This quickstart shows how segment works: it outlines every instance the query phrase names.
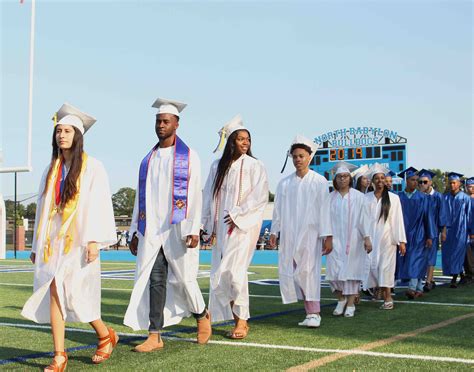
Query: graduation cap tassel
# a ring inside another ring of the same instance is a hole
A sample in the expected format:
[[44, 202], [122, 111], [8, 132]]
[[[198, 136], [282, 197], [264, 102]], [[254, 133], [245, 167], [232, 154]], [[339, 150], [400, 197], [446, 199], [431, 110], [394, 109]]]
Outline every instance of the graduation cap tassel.
[[220, 131], [220, 139], [218, 144], [216, 148], [213, 152], [214, 153], [221, 150], [224, 146], [226, 134], [225, 128]]
[[282, 169], [280, 173], [283, 173], [286, 167], [289, 155], [291, 154], [289, 153], [291, 152], [287, 151], [285, 161]]
[[55, 127], [57, 126], [57, 119], [58, 117], [57, 112], [56, 112], [53, 117], [54, 128]]

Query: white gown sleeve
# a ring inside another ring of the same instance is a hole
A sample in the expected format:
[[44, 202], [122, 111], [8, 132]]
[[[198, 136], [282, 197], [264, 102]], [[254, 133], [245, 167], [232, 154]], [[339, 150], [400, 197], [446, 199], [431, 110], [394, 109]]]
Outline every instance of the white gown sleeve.
[[392, 241], [397, 245], [402, 242], [407, 243], [406, 237], [403, 217], [401, 205], [399, 197], [396, 195], [392, 195], [396, 197], [391, 198], [391, 205], [390, 209], [391, 215], [390, 220], [392, 236]]
[[116, 243], [116, 231], [113, 208], [108, 178], [102, 163], [98, 162], [91, 168], [92, 176], [92, 180], [90, 185], [90, 189], [85, 192], [87, 199], [84, 204], [84, 210], [80, 211], [82, 215], [82, 223], [83, 229], [81, 233], [81, 245], [85, 247], [90, 242], [97, 242], [99, 250]]
[[38, 192], [37, 203], [35, 215], [35, 224], [33, 232], [32, 248], [31, 251], [32, 253], [36, 253], [37, 249], [37, 233], [38, 225], [40, 222], [42, 212], [44, 207], [43, 202], [44, 204], [44, 198], [43, 196], [44, 190], [46, 186], [46, 178], [49, 170], [49, 166], [48, 166], [43, 173]]
[[184, 240], [189, 235], [199, 235], [201, 226], [202, 206], [201, 174], [201, 169], [200, 160], [197, 154], [191, 150], [190, 155], [190, 174], [188, 187], [187, 214], [186, 219], [180, 223], [181, 229], [181, 236]]
[[210, 169], [203, 192], [203, 199], [202, 220], [203, 228], [209, 236], [212, 232], [213, 227], [212, 214], [212, 204], [214, 199], [213, 196], [213, 184], [215, 176], [217, 169], [217, 162], [212, 162]]
[[139, 200], [139, 186], [137, 185], [135, 196], [133, 213], [132, 214], [131, 224], [129, 230], [129, 239], [131, 240], [133, 236], [138, 230], [138, 222], [139, 208], [138, 204]]
[[317, 199], [319, 203], [316, 206], [313, 210], [317, 211], [317, 218], [319, 237], [323, 237], [332, 236], [332, 232], [331, 215], [330, 211], [331, 203], [330, 194], [326, 182], [318, 184], [317, 191], [318, 196]]
[[280, 231], [281, 224], [282, 202], [281, 198], [282, 198], [282, 187], [283, 180], [279, 182], [275, 195], [274, 204], [274, 205], [271, 228], [271, 234], [277, 235]]
[[370, 235], [370, 221], [369, 209], [367, 205], [367, 201], [365, 197], [361, 194], [359, 204], [358, 202], [360, 213], [359, 212], [358, 230], [359, 232], [363, 238], [369, 237], [372, 241], [372, 237]]
[[253, 178], [252, 183], [253, 187], [249, 194], [245, 198], [240, 205], [233, 207], [229, 214], [236, 226], [240, 229], [244, 231], [252, 227], [261, 222], [262, 217], [265, 207], [268, 202], [269, 191], [267, 177], [265, 169], [261, 162], [256, 162], [250, 176]]

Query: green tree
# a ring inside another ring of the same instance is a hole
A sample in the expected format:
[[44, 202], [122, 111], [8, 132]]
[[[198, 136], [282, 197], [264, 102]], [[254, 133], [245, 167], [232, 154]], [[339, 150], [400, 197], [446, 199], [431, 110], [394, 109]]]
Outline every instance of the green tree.
[[442, 193], [444, 193], [446, 189], [446, 179], [445, 175], [446, 173], [439, 169], [428, 169], [432, 172], [435, 173], [435, 177], [433, 179], [433, 185], [434, 189]]
[[[14, 216], [14, 201], [10, 200], [5, 200], [6, 218], [9, 220], [13, 220]], [[17, 202], [17, 219], [26, 215], [26, 211], [25, 207], [21, 204]]]
[[119, 189], [112, 197], [113, 206], [115, 215], [118, 216], [124, 215], [131, 216], [133, 212], [134, 203], [135, 197], [135, 190], [129, 187], [125, 187]]
[[33, 203], [28, 204], [26, 208], [25, 218], [32, 219], [34, 219], [36, 214], [36, 210], [37, 204], [33, 202]]

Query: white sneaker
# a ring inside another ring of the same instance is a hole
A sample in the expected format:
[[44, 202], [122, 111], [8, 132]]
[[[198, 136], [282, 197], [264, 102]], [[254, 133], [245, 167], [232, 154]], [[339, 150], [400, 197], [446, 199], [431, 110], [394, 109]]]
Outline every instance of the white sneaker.
[[307, 317], [307, 322], [306, 326], [309, 328], [316, 328], [320, 327], [321, 322], [321, 318], [319, 314], [309, 314]]
[[347, 306], [344, 314], [344, 317], [354, 317], [355, 310], [356, 310], [355, 306]]
[[298, 326], [307, 326], [309, 319], [309, 315], [307, 315], [305, 319], [301, 322], [298, 323]]
[[337, 305], [334, 311], [333, 310], [333, 315], [335, 316], [339, 316], [343, 314], [344, 313], [344, 309], [346, 305], [347, 302], [346, 298], [345, 300], [337, 302]]

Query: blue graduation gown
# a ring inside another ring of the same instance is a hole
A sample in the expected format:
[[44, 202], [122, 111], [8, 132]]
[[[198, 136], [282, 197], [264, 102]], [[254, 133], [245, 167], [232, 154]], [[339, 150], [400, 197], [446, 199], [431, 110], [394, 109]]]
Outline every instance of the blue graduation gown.
[[439, 235], [442, 229], [447, 223], [447, 211], [443, 194], [435, 190], [431, 195], [427, 194], [430, 199], [431, 208], [430, 208], [436, 229], [432, 247], [429, 251], [428, 266], [435, 266], [436, 264], [438, 250], [439, 244]]
[[474, 223], [471, 210], [472, 206], [471, 198], [461, 190], [454, 196], [450, 193], [444, 195], [445, 203], [447, 210], [448, 217], [447, 226], [447, 237], [442, 246], [442, 266], [444, 275], [456, 275], [461, 273], [463, 269], [463, 265], [467, 247], [468, 237], [468, 231], [473, 231], [472, 223]]
[[420, 279], [425, 276], [430, 250], [426, 248], [426, 239], [433, 239], [436, 233], [436, 228], [431, 210], [431, 201], [429, 196], [417, 190], [409, 199], [405, 192], [399, 194], [402, 209], [407, 240], [405, 256], [399, 256], [398, 279], [406, 280], [407, 279]]

